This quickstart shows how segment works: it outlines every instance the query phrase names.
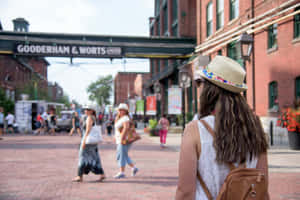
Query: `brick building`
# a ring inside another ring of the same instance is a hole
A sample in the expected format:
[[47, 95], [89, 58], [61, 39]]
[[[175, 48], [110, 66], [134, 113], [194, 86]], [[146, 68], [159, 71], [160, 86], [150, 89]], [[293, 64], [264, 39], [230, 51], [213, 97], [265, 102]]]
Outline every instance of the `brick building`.
[[[195, 38], [196, 36], [196, 0], [191, 0], [187, 1], [183, 0], [155, 0], [155, 16], [150, 18], [149, 22], [150, 24], [150, 36], [170, 37]], [[145, 88], [147, 88], [148, 94], [154, 93], [154, 89], [153, 87], [155, 83], [159, 83], [161, 87], [161, 93], [160, 91], [161, 100], [157, 101], [157, 107], [158, 115], [165, 113], [167, 114], [168, 102], [168, 88], [174, 85], [178, 85], [178, 68], [184, 60], [173, 60], [167, 59], [162, 56], [162, 59], [150, 59], [150, 67], [151, 79], [145, 84]], [[192, 85], [189, 89], [189, 99], [192, 103], [192, 95], [191, 91], [196, 88]], [[192, 106], [190, 111], [192, 112]]]
[[[26, 87], [33, 83], [35, 88], [36, 86], [36, 90], [43, 91], [47, 95], [47, 89], [48, 85], [47, 80], [47, 69], [49, 64], [45, 58], [41, 57], [33, 57], [13, 55], [6, 54], [0, 54], [0, 87], [5, 90], [6, 96], [14, 101], [20, 98], [19, 93], [22, 93]], [[16, 18], [18, 19], [13, 20], [14, 26], [14, 31], [28, 31], [29, 23], [25, 19], [21, 18]]]
[[[296, 58], [299, 57], [300, 45], [300, 3], [296, 0], [253, 0], [249, 1], [235, 0], [197, 0], [196, 4], [197, 10], [197, 46], [194, 52], [198, 55], [206, 55], [212, 58], [217, 55], [226, 55], [240, 62], [242, 66], [246, 68], [247, 74], [246, 81], [248, 86], [248, 90], [246, 94], [248, 102], [259, 116], [266, 116], [286, 105], [292, 105], [293, 101], [296, 97], [300, 98], [300, 60]], [[236, 46], [236, 41], [244, 31], [252, 36], [254, 40], [251, 57], [249, 61], [243, 62], [240, 58]], [[193, 69], [193, 64], [191, 64], [189, 69]]]
[[129, 98], [133, 98], [142, 95], [142, 86], [144, 81], [149, 78], [149, 73], [135, 72], [118, 72], [114, 79], [114, 105], [119, 105], [120, 103], [124, 103], [128, 101]]

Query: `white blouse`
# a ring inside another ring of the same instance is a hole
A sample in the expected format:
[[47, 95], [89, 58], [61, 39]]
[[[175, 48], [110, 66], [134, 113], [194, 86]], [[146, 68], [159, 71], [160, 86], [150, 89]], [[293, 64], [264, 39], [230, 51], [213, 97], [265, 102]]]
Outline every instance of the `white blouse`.
[[[215, 200], [225, 179], [229, 172], [228, 166], [224, 164], [218, 164], [216, 160], [216, 152], [213, 146], [213, 137], [200, 121], [198, 121], [198, 126], [200, 134], [201, 146], [201, 152], [200, 157], [198, 161], [198, 171], [205, 183], [213, 197]], [[195, 199], [198, 200], [208, 200], [208, 199], [198, 179], [197, 180], [196, 193]], [[204, 120], [210, 125], [210, 127], [214, 129], [214, 125], [215, 117], [212, 115], [210, 115], [201, 119]], [[256, 168], [258, 158], [256, 158], [251, 161], [247, 160], [246, 165], [247, 168]]]
[[126, 115], [122, 117], [115, 123], [115, 134], [116, 144], [120, 144], [121, 142], [121, 134], [119, 129], [122, 127], [123, 127], [123, 123], [128, 122], [126, 121], [130, 121], [129, 117]]

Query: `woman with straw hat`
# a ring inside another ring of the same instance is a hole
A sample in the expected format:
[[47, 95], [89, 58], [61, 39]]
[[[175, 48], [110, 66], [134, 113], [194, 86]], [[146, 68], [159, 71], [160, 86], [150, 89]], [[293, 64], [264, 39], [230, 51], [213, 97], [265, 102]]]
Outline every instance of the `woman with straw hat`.
[[[216, 199], [221, 188], [229, 171], [229, 163], [237, 166], [242, 164], [249, 168], [256, 168], [261, 170], [265, 176], [267, 186], [268, 178], [267, 151], [268, 146], [263, 129], [260, 122], [247, 103], [242, 93], [248, 89], [244, 81], [246, 73], [238, 63], [228, 57], [220, 56], [216, 56], [207, 67], [196, 72], [200, 74], [204, 81], [200, 86], [200, 104], [199, 119], [191, 122], [184, 131], [184, 135], [181, 146], [179, 165], [179, 179], [176, 194], [176, 200], [186, 200], [195, 199], [199, 200]], [[268, 195], [266, 191], [266, 199], [268, 199]], [[202, 180], [198, 177], [202, 177]]]
[[136, 168], [128, 154], [129, 149], [131, 145], [123, 142], [127, 139], [126, 138], [127, 134], [130, 127], [130, 120], [129, 115], [128, 108], [127, 104], [121, 103], [118, 107], [118, 113], [115, 120], [115, 138], [117, 146], [117, 159], [120, 170], [114, 177], [115, 179], [125, 178], [125, 167], [127, 163], [132, 169], [132, 174], [130, 175], [135, 176], [138, 171], [138, 168]]
[[83, 130], [84, 135], [83, 136], [81, 142], [79, 153], [78, 171], [78, 175], [72, 180], [75, 182], [82, 182], [83, 178], [83, 174], [87, 174], [91, 171], [95, 174], [100, 175], [99, 180], [101, 183], [105, 178], [104, 171], [102, 167], [101, 160], [98, 151], [98, 145], [96, 144], [86, 144], [86, 140], [88, 135], [89, 135], [91, 129], [96, 123], [96, 113], [94, 108], [90, 105], [86, 106], [85, 105], [85, 109], [87, 114], [86, 122], [84, 123]]

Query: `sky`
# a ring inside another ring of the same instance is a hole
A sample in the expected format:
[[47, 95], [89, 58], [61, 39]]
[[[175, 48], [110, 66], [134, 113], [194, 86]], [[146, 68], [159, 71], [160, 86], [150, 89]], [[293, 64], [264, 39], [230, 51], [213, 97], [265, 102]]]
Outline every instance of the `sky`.
[[[19, 17], [25, 18], [30, 23], [29, 31], [36, 32], [71, 33], [109, 35], [149, 36], [149, 17], [154, 16], [154, 0], [25, 0], [0, 0], [0, 20], [4, 30], [13, 31], [13, 25], [12, 20]], [[149, 63], [148, 59], [114, 59], [112, 62], [108, 59], [97, 59], [77, 58], [73, 59], [74, 66], [70, 66], [70, 58], [52, 58], [46, 57], [50, 65], [48, 68], [48, 81], [52, 82], [56, 82], [63, 88], [65, 93], [71, 98], [82, 104], [89, 103], [86, 89], [89, 84], [94, 81], [100, 76], [105, 76], [110, 74], [115, 76], [118, 71], [143, 72], [149, 72]]]

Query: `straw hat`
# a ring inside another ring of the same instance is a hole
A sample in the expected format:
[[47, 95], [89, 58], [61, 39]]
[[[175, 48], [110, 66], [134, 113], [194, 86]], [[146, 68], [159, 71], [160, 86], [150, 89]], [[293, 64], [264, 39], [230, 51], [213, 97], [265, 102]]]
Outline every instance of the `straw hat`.
[[122, 109], [123, 110], [127, 110], [128, 112], [128, 108], [127, 104], [123, 103], [120, 103], [118, 107], [118, 110]]
[[202, 77], [216, 85], [223, 88], [224, 89], [235, 93], [239, 93], [244, 91], [247, 90], [247, 86], [244, 82], [246, 74], [245, 70], [244, 70], [240, 64], [233, 60], [227, 57], [223, 56], [216, 56], [208, 65], [207, 67], [203, 69], [198, 72]]

